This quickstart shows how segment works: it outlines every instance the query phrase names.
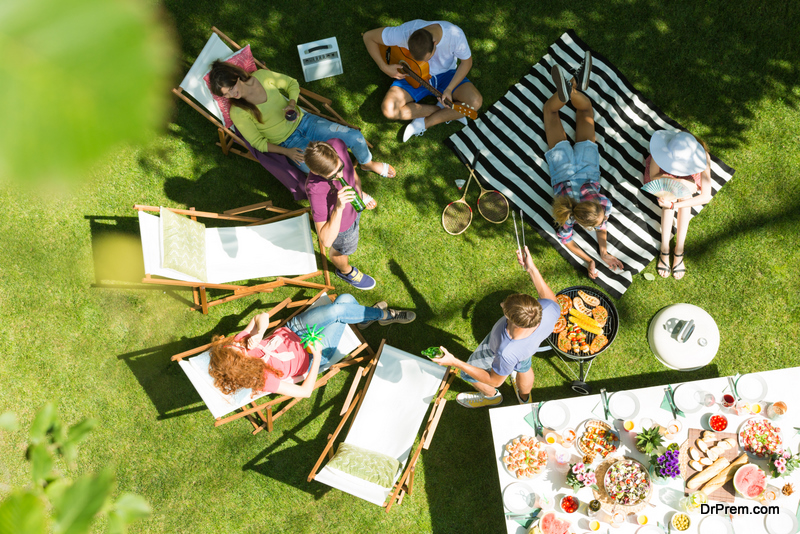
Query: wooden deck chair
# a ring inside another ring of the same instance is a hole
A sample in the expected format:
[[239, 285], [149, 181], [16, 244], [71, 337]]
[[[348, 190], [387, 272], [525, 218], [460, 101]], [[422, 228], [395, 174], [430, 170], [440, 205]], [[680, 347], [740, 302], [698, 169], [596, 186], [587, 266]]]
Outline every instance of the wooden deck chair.
[[[389, 512], [395, 502], [400, 503], [406, 493], [411, 495], [416, 463], [423, 448], [428, 450], [446, 401], [444, 397], [455, 374], [447, 368], [387, 345], [383, 340], [376, 356], [367, 367], [359, 369], [342, 410], [343, 417], [308, 477], [308, 481], [316, 480], [383, 507]], [[354, 453], [338, 467], [358, 465], [358, 458], [367, 457], [371, 466], [386, 460], [393, 466], [398, 465], [392, 481], [391, 472], [384, 474], [383, 483], [366, 480], [349, 468], [347, 473], [336, 466], [336, 457], [342, 454], [347, 444], [345, 454]], [[347, 435], [335, 455], [333, 446], [345, 423], [353, 418]], [[422, 423], [430, 409], [428, 417], [423, 427], [418, 446], [413, 448]], [[362, 375], [367, 376], [363, 388], [355, 393]], [[326, 457], [330, 460], [320, 471], [320, 467]]]
[[[272, 431], [274, 422], [302, 399], [286, 396], [278, 396], [265, 402], [259, 400], [273, 394], [263, 393], [251, 399], [252, 389], [241, 389], [233, 395], [226, 395], [216, 388], [208, 370], [210, 359], [210, 343], [176, 355], [170, 359], [177, 361], [215, 419], [214, 427], [245, 417], [250, 421], [253, 427], [252, 433], [256, 434], [262, 430]], [[374, 356], [374, 352], [363, 338], [358, 330], [349, 325], [345, 330], [336, 351], [324, 369], [320, 368], [318, 378], [315, 384], [315, 389], [324, 385], [344, 368], [364, 362]], [[325, 292], [319, 292], [301, 307], [283, 320], [270, 320], [268, 333], [284, 325], [292, 318], [311, 307], [331, 304], [332, 300]], [[283, 309], [298, 303], [287, 298], [268, 311], [271, 319]], [[305, 375], [294, 381], [301, 382], [305, 379]]]
[[[243, 48], [216, 28], [212, 26], [212, 35], [180, 84], [178, 88], [171, 89], [173, 93], [196, 110], [213, 124], [218, 130], [219, 141], [216, 143], [226, 155], [230, 152], [257, 161], [291, 191], [296, 201], [306, 199], [305, 188], [306, 175], [296, 167], [283, 155], [264, 153], [256, 150], [230, 126], [224, 124], [223, 114], [203, 78], [208, 72], [212, 63], [218, 59], [224, 60]], [[301, 87], [298, 104], [303, 110], [355, 129], [357, 128], [343, 119], [331, 106], [331, 100]], [[255, 59], [255, 63], [259, 68], [266, 69], [266, 65]], [[233, 147], [234, 143], [238, 144], [241, 148]]]
[[[275, 288], [288, 285], [332, 291], [326, 256], [321, 254], [323, 269], [318, 269], [311, 232], [310, 207], [293, 211], [273, 207], [271, 201], [226, 211], [220, 214], [216, 213], [138, 205], [133, 206], [138, 210], [145, 272], [144, 283], [193, 288], [193, 308], [207, 314], [209, 307], [261, 292], [272, 292]], [[163, 267], [164, 247], [162, 218], [147, 212], [151, 211], [160, 212], [165, 209], [176, 214], [190, 216], [195, 222], [198, 217], [248, 223], [244, 226], [205, 228], [205, 280], [178, 270]], [[268, 219], [241, 215], [259, 209], [265, 209], [281, 214]], [[230, 290], [234, 293], [209, 302], [206, 289]], [[230, 283], [267, 277], [278, 277], [275, 281], [250, 285], [238, 285]], [[308, 280], [323, 275], [324, 283], [312, 282]]]

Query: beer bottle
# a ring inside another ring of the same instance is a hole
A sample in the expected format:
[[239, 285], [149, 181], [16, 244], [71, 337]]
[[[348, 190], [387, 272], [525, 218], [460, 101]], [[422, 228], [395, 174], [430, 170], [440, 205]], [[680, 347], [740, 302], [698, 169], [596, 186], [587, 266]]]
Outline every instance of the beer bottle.
[[[353, 188], [355, 194], [355, 198], [350, 202], [353, 207], [357, 213], [359, 213], [365, 210], [366, 206], [363, 200], [357, 191]], [[337, 177], [343, 187], [351, 187], [345, 180], [343, 176]]]

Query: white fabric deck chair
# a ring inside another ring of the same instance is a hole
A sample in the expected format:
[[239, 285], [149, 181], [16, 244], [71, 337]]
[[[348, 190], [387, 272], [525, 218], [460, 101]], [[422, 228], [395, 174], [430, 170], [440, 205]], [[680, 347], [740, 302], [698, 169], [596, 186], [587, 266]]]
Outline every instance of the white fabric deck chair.
[[[203, 78], [209, 71], [212, 63], [218, 59], [225, 60], [242, 48], [236, 43], [213, 26], [211, 36], [177, 89], [172, 89], [173, 94], [183, 100], [207, 119], [217, 128], [219, 137], [217, 144], [226, 155], [230, 152], [259, 162], [294, 194], [295, 200], [305, 199], [305, 175], [298, 169], [292, 166], [284, 156], [251, 151], [250, 147], [234, 129], [225, 125], [222, 113]], [[331, 106], [331, 100], [301, 87], [298, 105], [306, 111], [355, 129], [357, 128], [343, 119]], [[266, 69], [266, 65], [255, 59], [255, 65], [259, 68]], [[234, 142], [242, 148], [233, 147]]]
[[[292, 211], [276, 208], [268, 201], [263, 203], [227, 211], [221, 214], [191, 210], [169, 209], [173, 213], [211, 219], [245, 222], [248, 226], [205, 228], [205, 263], [206, 279], [202, 280], [184, 272], [163, 266], [164, 252], [161, 217], [146, 212], [167, 209], [152, 206], [134, 205], [138, 209], [145, 273], [144, 283], [178, 286], [193, 288], [194, 308], [207, 314], [209, 307], [260, 292], [271, 292], [277, 287], [288, 285], [331, 290], [326, 257], [322, 256], [323, 270], [318, 270], [311, 232], [311, 225], [308, 208]], [[243, 216], [240, 214], [261, 208], [282, 213], [270, 219]], [[266, 277], [278, 277], [276, 281], [252, 285], [238, 285], [229, 283]], [[209, 301], [206, 293], [207, 289], [234, 291], [232, 295]], [[307, 281], [321, 275], [325, 278], [323, 284]]]
[[[454, 376], [453, 372], [447, 368], [387, 345], [384, 340], [367, 370], [359, 369], [342, 411], [344, 415], [307, 479], [313, 479], [385, 508], [388, 513], [395, 502], [401, 503], [405, 493], [411, 494], [416, 463], [423, 448], [428, 449], [445, 404], [444, 396]], [[391, 484], [383, 485], [368, 481], [328, 465], [319, 469], [326, 456], [332, 461], [337, 455], [333, 454], [333, 445], [340, 431], [352, 415], [352, 425], [343, 443], [396, 459], [399, 466]], [[426, 415], [431, 410], [416, 449], [412, 449]], [[355, 394], [363, 370], [367, 377], [363, 389]]]
[[[207, 371], [210, 361], [209, 347], [211, 343], [174, 356], [170, 359], [177, 361], [215, 419], [214, 427], [245, 417], [252, 423], [254, 435], [263, 430], [272, 431], [274, 421], [302, 399], [285, 396], [276, 396], [268, 401], [258, 404], [258, 400], [274, 394], [262, 393], [251, 399], [252, 389], [242, 389], [231, 395], [226, 395], [214, 386], [214, 381]], [[363, 362], [375, 354], [357, 330], [349, 326], [345, 330], [335, 353], [325, 367], [320, 369], [315, 389], [325, 384], [342, 369]], [[312, 307], [331, 304], [332, 300], [326, 293], [320, 292], [302, 307], [283, 320], [269, 321], [270, 332], [276, 328], [283, 326], [294, 316]], [[287, 298], [269, 311], [270, 319], [284, 308], [298, 303]], [[295, 379], [295, 382], [302, 382], [307, 375]], [[280, 411], [272, 412], [282, 404]], [[363, 352], [364, 356], [357, 356]]]

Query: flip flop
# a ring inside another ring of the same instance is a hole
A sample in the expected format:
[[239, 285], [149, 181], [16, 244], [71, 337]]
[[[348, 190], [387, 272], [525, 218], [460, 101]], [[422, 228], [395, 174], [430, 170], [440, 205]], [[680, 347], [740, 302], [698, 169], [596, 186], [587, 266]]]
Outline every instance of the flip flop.
[[[674, 254], [675, 259], [680, 258], [676, 266], [674, 266], [672, 270], [673, 276], [676, 280], [682, 279], [686, 270], [683, 262], [683, 258], [684, 254]], [[679, 274], [681, 276], [675, 276]]]
[[[362, 192], [362, 199], [365, 205], [369, 204], [371, 202], [375, 199], [368, 194], [364, 192]], [[377, 206], [377, 201], [376, 203], [376, 208]]]
[[670, 275], [670, 268], [667, 262], [664, 261], [662, 257], [666, 255], [669, 260], [669, 253], [663, 253], [659, 252], [659, 259], [657, 265], [657, 269], [656, 267], [658, 273], [661, 277], [667, 279]]

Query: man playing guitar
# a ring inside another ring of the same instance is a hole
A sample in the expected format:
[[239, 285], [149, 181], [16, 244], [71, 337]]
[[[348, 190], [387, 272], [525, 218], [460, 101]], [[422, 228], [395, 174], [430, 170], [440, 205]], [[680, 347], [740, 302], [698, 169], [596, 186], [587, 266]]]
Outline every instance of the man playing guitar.
[[[405, 143], [412, 135], [421, 135], [429, 128], [439, 123], [459, 120], [466, 124], [464, 116], [450, 107], [446, 101], [459, 101], [477, 110], [482, 105], [482, 96], [466, 76], [473, 64], [470, 49], [463, 31], [451, 23], [442, 21], [430, 22], [417, 19], [395, 27], [376, 28], [365, 33], [363, 37], [367, 51], [382, 71], [394, 80], [382, 103], [382, 112], [387, 118], [395, 120], [412, 120], [404, 129], [402, 139]], [[400, 64], [388, 64], [380, 51], [382, 46], [407, 48], [412, 58], [419, 62], [427, 62], [431, 77], [430, 84], [442, 93], [437, 106], [417, 103], [432, 93], [422, 86], [415, 88], [407, 81]]]

